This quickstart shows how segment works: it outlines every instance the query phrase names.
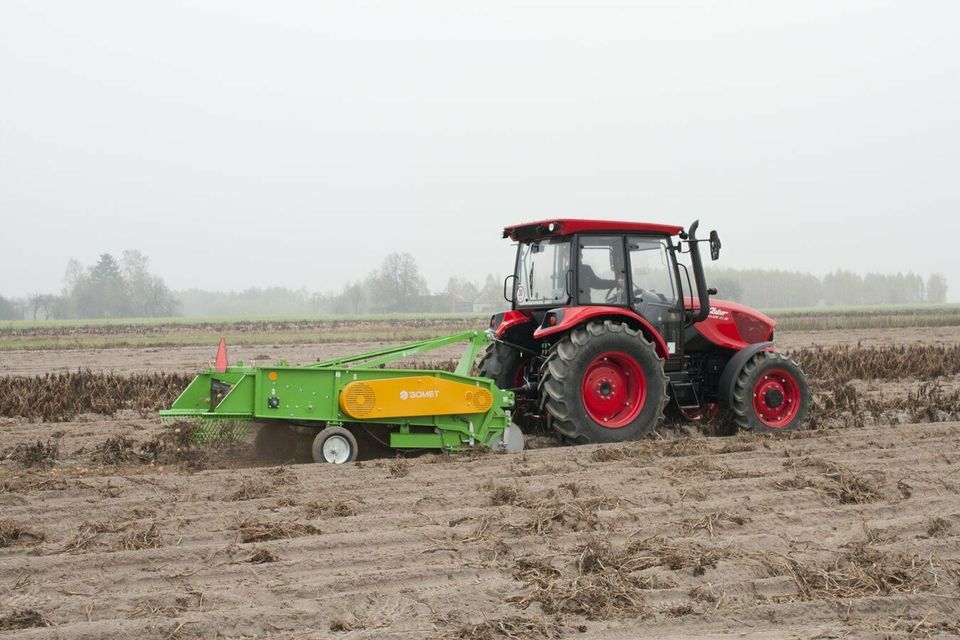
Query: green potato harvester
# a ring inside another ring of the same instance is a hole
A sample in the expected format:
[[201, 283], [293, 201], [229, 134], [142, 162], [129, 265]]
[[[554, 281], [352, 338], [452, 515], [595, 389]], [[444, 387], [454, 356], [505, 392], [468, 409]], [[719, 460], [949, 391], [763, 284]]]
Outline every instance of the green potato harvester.
[[[228, 365], [225, 340], [221, 340], [215, 366], [197, 375], [170, 408], [159, 412], [164, 421], [200, 420], [196, 438], [242, 438], [251, 422], [268, 423], [269, 429], [262, 429], [257, 438], [283, 438], [312, 436], [311, 456], [315, 462], [343, 463], [355, 460], [359, 452], [358, 435], [366, 436], [393, 449], [460, 451], [478, 447], [515, 451], [523, 448], [523, 434], [511, 421], [515, 393], [501, 389], [489, 378], [469, 375], [480, 352], [491, 340], [485, 332], [475, 330], [303, 366], [291, 366], [284, 362], [271, 366]], [[456, 343], [465, 343], [465, 348], [454, 371], [384, 368], [390, 363]]]

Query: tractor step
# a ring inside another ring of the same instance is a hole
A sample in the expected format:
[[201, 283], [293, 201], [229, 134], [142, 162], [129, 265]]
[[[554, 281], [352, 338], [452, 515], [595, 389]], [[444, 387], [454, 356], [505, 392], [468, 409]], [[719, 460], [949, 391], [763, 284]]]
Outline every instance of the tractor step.
[[690, 382], [671, 382], [671, 387], [674, 398], [679, 408], [684, 409], [695, 409], [701, 407], [701, 402], [696, 391], [695, 385]]

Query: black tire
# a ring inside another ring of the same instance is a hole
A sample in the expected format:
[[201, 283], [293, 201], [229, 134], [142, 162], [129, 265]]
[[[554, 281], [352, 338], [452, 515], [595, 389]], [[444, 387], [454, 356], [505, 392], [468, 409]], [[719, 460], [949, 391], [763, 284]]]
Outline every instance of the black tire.
[[[554, 346], [542, 367], [540, 389], [545, 409], [550, 416], [553, 428], [564, 437], [576, 443], [597, 443], [626, 441], [651, 433], [661, 419], [668, 400], [667, 381], [662, 362], [651, 342], [638, 332], [621, 323], [606, 321], [590, 323], [574, 329]], [[609, 399], [618, 410], [606, 424], [598, 418], [597, 409], [587, 407], [587, 383], [585, 379], [607, 356], [621, 358], [628, 376], [620, 378], [619, 387], [627, 387], [617, 399], [617, 386], [606, 383], [605, 394], [597, 387], [597, 396], [603, 403]], [[642, 392], [631, 391], [628, 379], [632, 370], [636, 381], [638, 372], [643, 374], [638, 387]], [[641, 400], [628, 405], [622, 403], [637, 397]], [[611, 428], [618, 421], [624, 423]]]
[[483, 354], [478, 369], [480, 376], [492, 379], [500, 389], [508, 390], [517, 387], [518, 372], [523, 362], [523, 354], [520, 350], [500, 342], [494, 342], [487, 346]]
[[[524, 369], [532, 359], [532, 355], [521, 351], [514, 347], [500, 342], [495, 342], [487, 346], [478, 367], [479, 375], [492, 379], [500, 389], [508, 390], [515, 389], [525, 383], [522, 377]], [[518, 391], [516, 401], [512, 413], [512, 420], [524, 432], [528, 433], [535, 430], [535, 423], [532, 419], [532, 415], [536, 413], [538, 404], [536, 396], [532, 392], [526, 391]]]
[[[342, 427], [328, 427], [319, 432], [314, 439], [312, 446], [312, 456], [315, 463], [326, 463], [341, 464], [356, 461], [358, 453], [358, 446], [356, 438], [350, 431]], [[324, 450], [324, 445], [334, 437], [340, 446], [347, 446], [346, 455], [341, 457], [338, 450], [338, 457], [331, 459]]]
[[745, 364], [736, 381], [731, 408], [734, 422], [739, 428], [771, 433], [797, 429], [801, 427], [808, 412], [811, 394], [806, 376], [798, 364], [784, 354], [771, 351], [760, 351]]

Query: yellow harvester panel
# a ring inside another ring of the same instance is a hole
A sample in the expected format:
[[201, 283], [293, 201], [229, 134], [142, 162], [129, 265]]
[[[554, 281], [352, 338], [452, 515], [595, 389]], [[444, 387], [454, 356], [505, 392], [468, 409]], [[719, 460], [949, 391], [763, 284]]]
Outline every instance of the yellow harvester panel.
[[428, 376], [392, 378], [350, 382], [342, 389], [339, 400], [340, 409], [346, 414], [356, 419], [373, 419], [412, 416], [443, 415], [483, 413], [489, 410], [493, 401], [492, 393], [485, 388]]

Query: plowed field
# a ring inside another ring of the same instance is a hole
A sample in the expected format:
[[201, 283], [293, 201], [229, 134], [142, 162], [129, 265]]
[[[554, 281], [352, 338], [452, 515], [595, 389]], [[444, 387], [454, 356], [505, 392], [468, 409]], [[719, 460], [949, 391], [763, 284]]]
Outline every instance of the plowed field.
[[[818, 383], [819, 428], [779, 437], [748, 434], [708, 438], [692, 427], [673, 425], [661, 429], [658, 437], [624, 445], [540, 448], [519, 453], [377, 459], [345, 467], [307, 464], [277, 465], [254, 457], [248, 447], [189, 448], [147, 411], [119, 410], [112, 415], [82, 414], [57, 423], [0, 417], [0, 636], [24, 638], [540, 638], [735, 637], [739, 638], [956, 637], [960, 632], [960, 425], [954, 416], [958, 377], [913, 359], [907, 370], [934, 374], [868, 377], [843, 384], [825, 373]], [[36, 375], [60, 369], [182, 372], [201, 365], [199, 351], [173, 347], [156, 351], [102, 349], [0, 354], [5, 374]], [[957, 345], [956, 328], [910, 340], [908, 330], [891, 330], [866, 347], [899, 344]], [[783, 337], [796, 350], [824, 342], [813, 333]], [[305, 362], [315, 357], [310, 348], [274, 356]]]

